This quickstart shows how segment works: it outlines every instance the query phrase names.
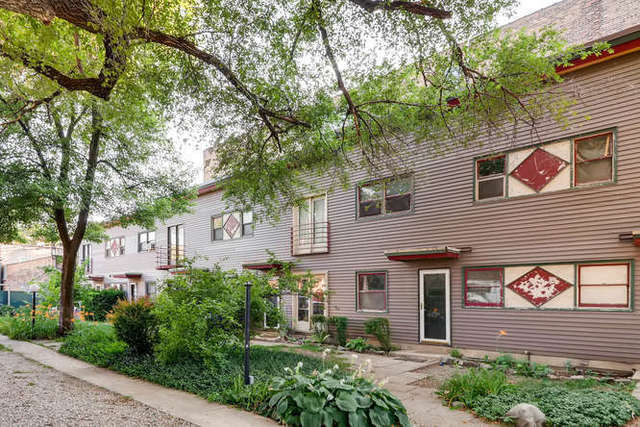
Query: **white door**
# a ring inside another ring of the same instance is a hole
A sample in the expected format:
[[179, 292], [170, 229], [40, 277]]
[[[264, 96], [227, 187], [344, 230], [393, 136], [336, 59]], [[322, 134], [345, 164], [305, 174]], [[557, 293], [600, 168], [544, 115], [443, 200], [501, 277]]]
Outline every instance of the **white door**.
[[297, 310], [296, 326], [296, 330], [303, 332], [310, 332], [310, 316], [311, 318], [310, 309], [310, 299], [311, 298], [296, 294], [295, 302]]
[[419, 274], [420, 280], [420, 337], [421, 341], [451, 343], [450, 296], [450, 269], [431, 269], [429, 270], [420, 270]]

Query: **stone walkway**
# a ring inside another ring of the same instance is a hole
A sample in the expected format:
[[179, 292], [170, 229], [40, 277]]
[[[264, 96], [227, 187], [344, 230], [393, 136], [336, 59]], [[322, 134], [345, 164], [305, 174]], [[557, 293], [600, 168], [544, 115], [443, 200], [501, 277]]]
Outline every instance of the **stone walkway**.
[[[172, 416], [200, 426], [236, 426], [240, 427], [259, 426], [274, 426], [275, 422], [251, 413], [237, 409], [209, 402], [192, 394], [164, 387], [144, 381], [135, 379], [68, 357], [48, 348], [27, 342], [11, 340], [4, 335], [0, 335], [0, 344], [13, 350], [13, 352], [32, 360], [42, 365], [97, 386], [161, 411]], [[47, 425], [77, 425], [63, 422], [55, 422]], [[95, 423], [91, 425], [102, 425], [109, 422], [106, 417], [104, 422]], [[23, 425], [44, 425], [36, 420], [31, 424]], [[3, 394], [3, 400], [12, 398]], [[35, 381], [34, 387], [38, 386]], [[117, 425], [128, 425], [121, 423]]]
[[[394, 352], [391, 357], [372, 354], [361, 354], [349, 352], [340, 352], [340, 356], [348, 360], [355, 365], [366, 363], [367, 359], [371, 360], [373, 374], [378, 381], [386, 381], [385, 387], [400, 399], [407, 409], [408, 414], [413, 425], [422, 427], [485, 426], [491, 425], [467, 412], [459, 410], [452, 410], [442, 404], [433, 388], [428, 388], [412, 384], [425, 378], [427, 374], [416, 371], [439, 363], [442, 354], [416, 354], [408, 352]], [[298, 347], [294, 345], [278, 342], [255, 341], [255, 344], [268, 346], [272, 345]]]

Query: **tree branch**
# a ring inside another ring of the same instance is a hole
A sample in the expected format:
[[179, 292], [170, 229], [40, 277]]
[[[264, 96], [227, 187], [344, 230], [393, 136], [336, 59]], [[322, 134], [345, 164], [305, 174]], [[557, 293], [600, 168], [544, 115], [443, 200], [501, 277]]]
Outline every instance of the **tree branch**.
[[451, 12], [436, 8], [427, 6], [421, 2], [403, 1], [371, 0], [349, 0], [353, 3], [361, 7], [371, 13], [377, 10], [399, 11], [400, 10], [407, 12], [411, 14], [427, 16], [438, 19], [446, 19], [451, 17]]

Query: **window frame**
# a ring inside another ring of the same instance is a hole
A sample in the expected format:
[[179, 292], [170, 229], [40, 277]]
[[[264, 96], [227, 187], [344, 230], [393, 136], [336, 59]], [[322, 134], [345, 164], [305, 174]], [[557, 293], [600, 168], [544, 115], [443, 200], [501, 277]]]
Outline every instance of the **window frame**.
[[[356, 307], [356, 312], [367, 313], [389, 313], [389, 279], [387, 270], [374, 270], [372, 271], [356, 271], [355, 277], [356, 279], [356, 287], [355, 291], [356, 295], [355, 302]], [[384, 279], [385, 290], [369, 290], [364, 293], [384, 293], [384, 309], [380, 310], [372, 309], [364, 309], [360, 307], [360, 296], [361, 292], [359, 287], [360, 277], [360, 276], [364, 275], [384, 275]]]
[[[505, 280], [504, 267], [465, 267], [463, 277], [463, 308], [504, 308], [504, 292]], [[487, 271], [487, 270], [500, 272], [500, 301], [496, 303], [469, 302], [468, 298], [468, 275], [469, 271]]]
[[[615, 182], [616, 172], [616, 156], [615, 156], [617, 144], [615, 130], [608, 130], [600, 132], [594, 133], [572, 138], [572, 152], [573, 158], [571, 164], [573, 169], [572, 186], [576, 188], [581, 188], [606, 184], [610, 184]], [[578, 182], [578, 172], [577, 174], [578, 165], [604, 159], [610, 159], [611, 165], [611, 175], [608, 180], [596, 181], [581, 183]], [[579, 161], [578, 158], [578, 147], [581, 142], [607, 135], [611, 137], [610, 155], [594, 159]]]
[[[255, 223], [254, 219], [253, 210], [247, 211], [227, 211], [212, 215], [210, 218], [210, 224], [211, 234], [210, 238], [212, 243], [213, 242], [234, 241], [253, 237], [255, 233], [255, 229], [254, 227]], [[224, 215], [236, 213], [238, 212], [240, 213], [240, 227], [241, 233], [240, 237], [235, 238], [231, 239], [224, 239], [224, 220], [223, 222]], [[215, 220], [220, 217], [222, 226], [218, 229], [222, 230], [222, 239], [215, 239]], [[249, 224], [244, 222], [245, 218], [245, 214], [251, 212], [252, 214], [252, 220]], [[245, 233], [245, 229], [248, 227], [251, 227], [251, 233]]]
[[[181, 223], [167, 226], [167, 263], [171, 265], [179, 265], [183, 262], [186, 255], [185, 244], [186, 237], [184, 223]], [[176, 260], [172, 259], [171, 255], [173, 246], [177, 246], [176, 253]], [[178, 241], [178, 237], [181, 235], [182, 237], [182, 241]], [[180, 247], [182, 247], [182, 257], [180, 257]], [[172, 241], [171, 237], [175, 237], [175, 241]], [[179, 230], [182, 230], [180, 234]], [[174, 231], [172, 235], [172, 230]]]
[[[105, 258], [116, 258], [125, 255], [126, 251], [125, 253], [126, 241], [125, 236], [120, 236], [116, 237], [110, 238], [105, 242]], [[111, 242], [116, 239], [119, 240], [119, 254], [117, 255], [112, 255], [114, 256], [109, 255], [110, 251]]]
[[[630, 262], [612, 262], [608, 263], [576, 263], [576, 286], [577, 290], [575, 307], [578, 309], [616, 309], [631, 310], [632, 306], [631, 302], [632, 296], [631, 276], [632, 266]], [[581, 284], [581, 269], [584, 267], [603, 267], [621, 266], [624, 265], [627, 269], [626, 284]], [[605, 287], [609, 286], [616, 287], [626, 287], [626, 304], [604, 304], [582, 303], [581, 299], [582, 295], [581, 291], [583, 286], [586, 287]]]
[[[476, 202], [480, 202], [503, 199], [507, 198], [507, 177], [508, 157], [506, 153], [501, 154], [494, 154], [474, 159], [474, 178], [475, 182], [474, 191], [475, 191], [474, 198]], [[502, 177], [502, 196], [497, 196], [484, 198], [480, 198], [480, 183], [496, 179]], [[504, 160], [504, 165], [502, 174], [495, 174], [484, 177], [479, 176], [480, 169], [478, 166], [480, 162], [482, 162], [497, 159], [502, 157]]]
[[[356, 192], [355, 196], [356, 200], [356, 219], [361, 220], [368, 220], [376, 218], [386, 218], [396, 216], [406, 215], [414, 212], [415, 202], [415, 179], [413, 173], [408, 173], [395, 176], [388, 177], [375, 180], [359, 182], [356, 186]], [[404, 179], [410, 179], [410, 188], [409, 192], [391, 196], [394, 197], [398, 197], [404, 195], [410, 195], [410, 207], [406, 210], [395, 212], [387, 212], [386, 203], [387, 197], [386, 193], [387, 187], [387, 182]], [[361, 198], [361, 188], [364, 187], [373, 186], [374, 185], [380, 185], [381, 203], [380, 213], [373, 215], [366, 215], [364, 216], [360, 214]]]
[[[137, 248], [138, 253], [155, 251], [156, 245], [156, 230], [147, 230], [138, 233]], [[146, 244], [151, 246], [146, 249], [142, 249], [142, 243], [146, 243]], [[149, 233], [154, 233], [154, 240], [149, 240]], [[143, 242], [141, 241], [141, 237], [146, 234], [146, 240]]]

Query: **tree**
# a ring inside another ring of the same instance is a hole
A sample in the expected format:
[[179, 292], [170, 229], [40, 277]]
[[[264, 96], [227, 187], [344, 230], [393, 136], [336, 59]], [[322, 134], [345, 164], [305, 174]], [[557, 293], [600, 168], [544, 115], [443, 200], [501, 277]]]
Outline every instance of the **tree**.
[[24, 226], [32, 227], [33, 233], [49, 241], [59, 241], [63, 249], [60, 295], [61, 310], [59, 331], [62, 335], [72, 327], [73, 309], [73, 288], [79, 248], [85, 239], [101, 240], [100, 225], [88, 221], [91, 214], [103, 219], [118, 218], [123, 227], [134, 223], [153, 228], [155, 218], [164, 219], [188, 208], [192, 194], [189, 188], [190, 177], [184, 171], [171, 143], [165, 138], [162, 117], [150, 105], [159, 100], [130, 91], [114, 93], [108, 103], [87, 93], [62, 91], [29, 111], [16, 114], [16, 108], [31, 94], [52, 86], [47, 79], [7, 67], [0, 70], [0, 117], [15, 117], [0, 135], [0, 216], [3, 220], [0, 241], [12, 241]]
[[[566, 46], [557, 33], [549, 29], [533, 34], [492, 32], [496, 14], [508, 11], [518, 0], [217, 0], [172, 1], [168, 0], [133, 0], [121, 3], [110, 0], [0, 0], [0, 54], [11, 65], [19, 64], [50, 80], [50, 88], [23, 100], [16, 117], [39, 107], [62, 91], [83, 92], [104, 100], [111, 98], [132, 68], [146, 73], [159, 67], [177, 79], [171, 83], [189, 97], [181, 101], [185, 122], [209, 136], [213, 131], [218, 137], [219, 174], [226, 176], [226, 196], [236, 205], [259, 207], [274, 215], [283, 204], [296, 203], [309, 174], [332, 170], [345, 181], [347, 166], [400, 169], [407, 142], [430, 141], [430, 150], [436, 153], [452, 144], [467, 144], [487, 130], [500, 132], [524, 121], [533, 131], [540, 117], [546, 114], [562, 120], [571, 100], [554, 84], [561, 81], [555, 67], [587, 52]], [[591, 51], [597, 54], [604, 46], [598, 45]]]

